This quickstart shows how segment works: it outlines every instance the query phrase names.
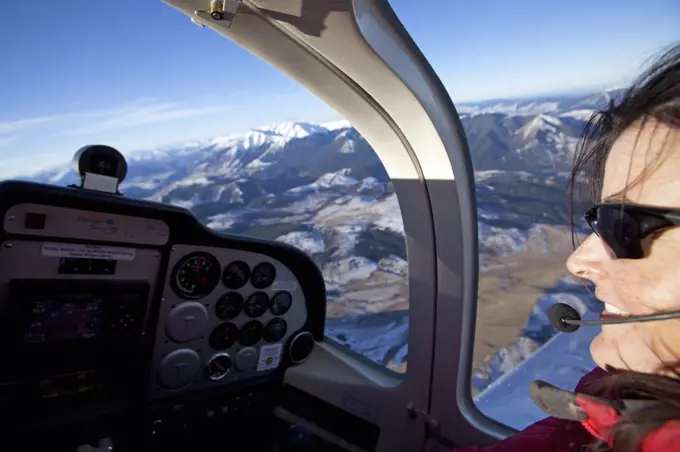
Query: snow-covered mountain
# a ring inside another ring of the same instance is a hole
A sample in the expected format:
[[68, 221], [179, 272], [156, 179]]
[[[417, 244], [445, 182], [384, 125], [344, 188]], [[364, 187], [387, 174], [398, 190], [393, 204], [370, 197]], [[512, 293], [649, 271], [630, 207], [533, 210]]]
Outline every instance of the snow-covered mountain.
[[610, 102], [619, 100], [624, 93], [624, 89], [614, 89], [601, 92], [570, 96], [555, 96], [535, 97], [524, 99], [496, 99], [479, 102], [458, 104], [457, 109], [460, 114], [498, 113], [512, 115], [534, 116], [541, 114], [550, 114], [554, 116], [577, 116], [581, 119], [588, 119], [583, 117], [584, 112], [591, 112], [596, 109], [605, 109]]
[[[370, 303], [344, 303], [348, 295], [340, 287], [364, 279], [365, 273], [390, 274], [381, 263], [399, 261], [398, 267], [405, 267], [406, 252], [399, 206], [389, 179], [376, 155], [361, 135], [345, 121], [326, 124], [290, 123], [258, 128], [239, 135], [220, 137], [170, 148], [155, 149], [129, 155], [129, 175], [120, 190], [127, 196], [174, 204], [190, 210], [210, 227], [216, 230], [285, 241], [303, 249], [315, 258], [327, 277], [331, 299], [346, 304], [336, 314], [364, 313]], [[568, 134], [573, 134], [573, 128], [552, 117], [543, 114], [532, 118], [518, 118], [493, 114], [463, 118], [477, 165], [487, 168], [492, 161], [497, 167], [476, 172], [479, 213], [480, 244], [483, 268], [493, 263], [487, 261], [528, 248], [544, 248], [543, 227], [568, 224], [568, 211], [562, 194], [568, 173], [539, 163], [535, 155], [544, 147], [551, 147], [553, 167], [570, 152]], [[64, 167], [29, 176], [25, 179], [64, 185], [76, 182], [75, 175]], [[405, 293], [394, 298], [394, 306], [405, 306]], [[513, 139], [501, 142], [493, 136], [501, 133]], [[485, 152], [495, 155], [487, 162]]]
[[[243, 133], [129, 154], [129, 173], [120, 190], [127, 196], [174, 204], [189, 209], [208, 226], [219, 231], [278, 240], [299, 247], [312, 256], [322, 270], [329, 290], [327, 335], [381, 364], [397, 369], [407, 361], [408, 309], [407, 265], [404, 233], [398, 201], [382, 164], [364, 138], [345, 121], [323, 124], [297, 122], [261, 127]], [[481, 273], [503, 267], [507, 258], [524, 253], [541, 256], [554, 251], [552, 236], [562, 233], [571, 224], [565, 189], [575, 144], [586, 120], [594, 109], [603, 107], [614, 94], [564, 98], [490, 102], [458, 106], [473, 156], [479, 217]], [[473, 383], [480, 401], [494, 393], [492, 389], [515, 368], [556, 336], [546, 321], [545, 311], [556, 298], [570, 296], [573, 303], [598, 309], [588, 294], [563, 281], [540, 297], [517, 339], [502, 347], [476, 370]], [[77, 182], [75, 176], [66, 166], [18, 178], [63, 185]]]

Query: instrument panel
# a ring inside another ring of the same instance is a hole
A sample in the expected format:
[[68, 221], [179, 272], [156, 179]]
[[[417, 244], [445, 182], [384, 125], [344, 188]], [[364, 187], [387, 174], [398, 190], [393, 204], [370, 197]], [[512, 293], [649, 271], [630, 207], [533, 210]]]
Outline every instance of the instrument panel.
[[[152, 450], [160, 444], [173, 444], [189, 424], [195, 426], [185, 439], [194, 446], [199, 436], [208, 442], [221, 440], [205, 431], [206, 417], [218, 409], [222, 416], [229, 412], [234, 435], [246, 435], [248, 416], [271, 416], [285, 369], [306, 361], [316, 342], [323, 339], [326, 296], [324, 280], [316, 264], [304, 252], [285, 244], [217, 233], [205, 227], [186, 209], [151, 202], [127, 199], [117, 192], [119, 180], [106, 181], [107, 175], [84, 173], [81, 186], [61, 187], [18, 181], [0, 181], [0, 213], [3, 227], [0, 231], [0, 353], [16, 365], [0, 368], [0, 411], [12, 433], [39, 442], [44, 439], [52, 450], [62, 438], [81, 437], [84, 432], [124, 431], [132, 450]], [[101, 155], [84, 150], [78, 153], [96, 161]], [[118, 152], [105, 146], [102, 155]]]
[[159, 311], [160, 315], [156, 332], [153, 361], [154, 371], [150, 377], [150, 397], [157, 398], [228, 385], [233, 382], [259, 377], [277, 370], [289, 339], [303, 327], [307, 318], [306, 300], [300, 285], [290, 269], [279, 261], [253, 252], [175, 244], [172, 248]]

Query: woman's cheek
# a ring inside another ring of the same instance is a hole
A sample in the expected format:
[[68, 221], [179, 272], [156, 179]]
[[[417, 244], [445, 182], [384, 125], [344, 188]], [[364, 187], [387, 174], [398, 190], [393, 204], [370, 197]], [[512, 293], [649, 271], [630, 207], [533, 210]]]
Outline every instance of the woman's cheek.
[[656, 356], [666, 365], [676, 369], [680, 368], [680, 319], [673, 319], [656, 322], [651, 322], [647, 324], [650, 340], [649, 339], [650, 346]]
[[602, 301], [610, 303], [634, 314], [640, 315], [653, 313], [665, 306], [670, 302], [676, 304], [680, 301], [680, 275], [671, 278], [666, 274], [667, 270], [657, 266], [643, 265], [639, 262], [622, 261], [620, 265], [614, 266], [611, 273], [611, 290], [616, 296], [610, 299], [603, 295]]
[[647, 330], [640, 324], [624, 324], [620, 325], [607, 325], [602, 327], [602, 332], [593, 339], [590, 349], [592, 358], [601, 369], [610, 366], [619, 369], [628, 369], [641, 372], [653, 372], [658, 368], [659, 360], [652, 349]]

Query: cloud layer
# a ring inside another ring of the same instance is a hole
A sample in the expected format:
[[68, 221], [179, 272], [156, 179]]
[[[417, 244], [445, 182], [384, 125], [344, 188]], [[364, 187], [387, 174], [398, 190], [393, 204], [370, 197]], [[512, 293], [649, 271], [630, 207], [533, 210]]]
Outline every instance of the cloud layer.
[[85, 126], [63, 131], [63, 135], [84, 135], [131, 128], [136, 126], [155, 124], [175, 120], [205, 115], [225, 110], [226, 107], [213, 106], [207, 107], [195, 107], [185, 106], [179, 103], [152, 103], [123, 106], [94, 115], [95, 119]]
[[106, 110], [70, 112], [59, 114], [15, 119], [8, 121], [0, 122], [0, 147], [6, 147], [28, 135], [44, 134], [47, 139], [50, 135], [71, 136], [86, 135], [127, 129], [139, 126], [155, 124], [192, 117], [206, 115], [226, 110], [225, 106], [192, 106], [174, 102], [161, 102], [145, 100], [139, 100]]

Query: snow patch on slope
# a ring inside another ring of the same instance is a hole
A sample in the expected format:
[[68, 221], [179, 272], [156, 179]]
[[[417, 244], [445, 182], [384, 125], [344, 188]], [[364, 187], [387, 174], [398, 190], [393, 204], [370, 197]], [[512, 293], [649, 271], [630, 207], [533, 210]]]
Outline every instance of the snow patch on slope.
[[595, 112], [595, 110], [584, 109], [574, 110], [559, 114], [560, 117], [567, 117], [575, 119], [582, 121], [588, 121]]
[[517, 133], [522, 135], [525, 140], [531, 137], [537, 137], [539, 133], [549, 134], [554, 133], [558, 133], [558, 128], [562, 127], [562, 123], [556, 118], [542, 114], [539, 114], [519, 129]]
[[400, 276], [407, 276], [408, 272], [408, 262], [400, 257], [392, 255], [385, 258], [380, 259], [378, 263], [378, 267], [381, 271], [392, 274]]
[[336, 121], [333, 121], [320, 124], [320, 126], [326, 129], [331, 131], [341, 129], [347, 128], [351, 128], [352, 126], [349, 121], [345, 120], [340, 120]]
[[355, 256], [351, 256], [331, 262], [325, 266], [323, 271], [324, 279], [329, 282], [343, 285], [355, 280], [367, 280], [378, 267], [376, 263], [364, 257]]
[[323, 189], [330, 189], [336, 187], [350, 187], [359, 183], [356, 179], [350, 176], [351, 170], [347, 168], [334, 172], [325, 174], [320, 177], [314, 182], [310, 184], [294, 188], [289, 191], [296, 192], [317, 191]]
[[320, 231], [294, 231], [278, 237], [275, 240], [283, 242], [296, 247], [311, 255], [323, 252], [326, 248], [323, 235]]
[[375, 362], [382, 363], [390, 368], [396, 368], [405, 363], [409, 352], [407, 348], [409, 324], [408, 311], [391, 311], [378, 314], [366, 314], [346, 316], [339, 318], [326, 319], [326, 335], [335, 342], [360, 354]]

